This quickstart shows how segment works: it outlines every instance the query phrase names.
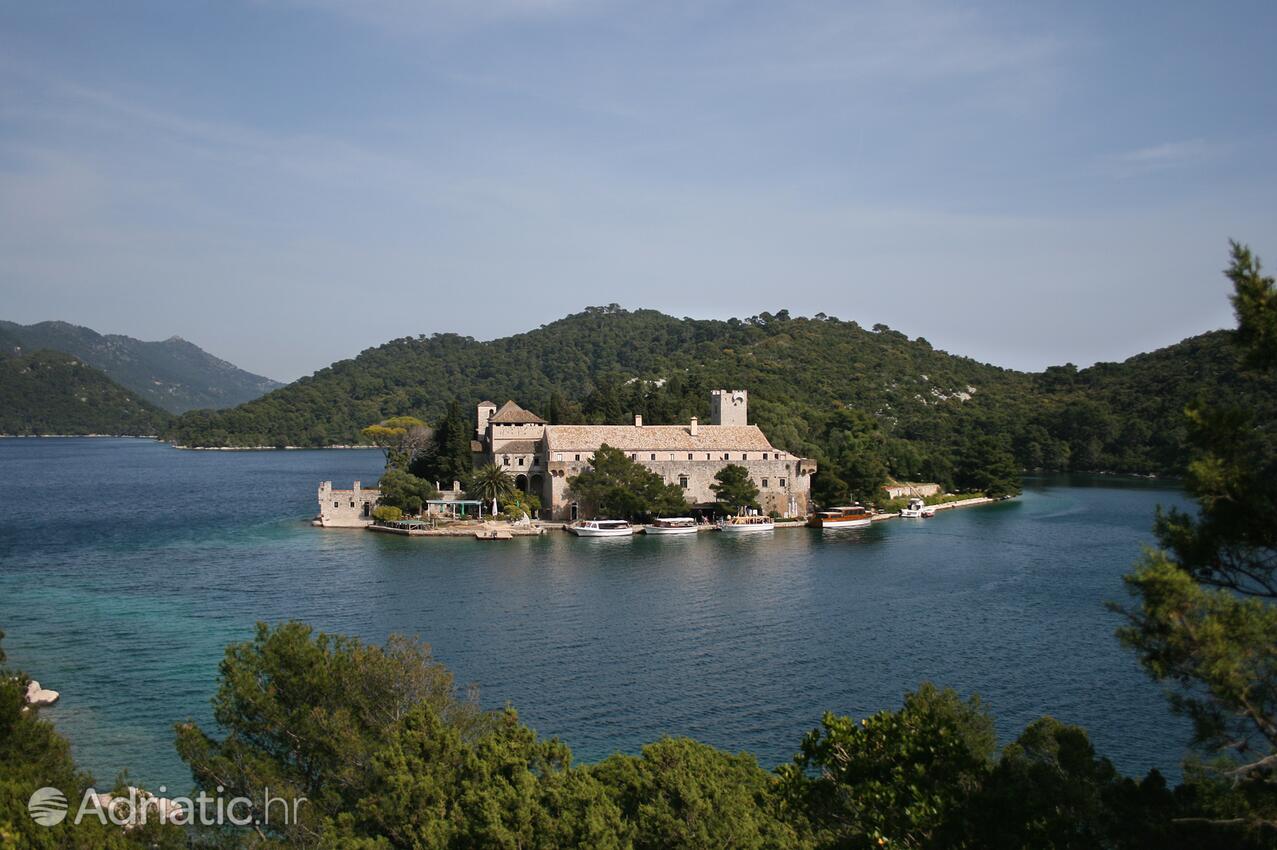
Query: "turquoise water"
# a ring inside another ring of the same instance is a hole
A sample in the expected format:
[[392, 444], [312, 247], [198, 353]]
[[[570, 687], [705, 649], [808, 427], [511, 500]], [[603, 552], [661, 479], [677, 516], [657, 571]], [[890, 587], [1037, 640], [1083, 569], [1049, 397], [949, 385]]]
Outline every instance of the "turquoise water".
[[1189, 732], [1112, 634], [1119, 621], [1103, 602], [1125, 598], [1120, 577], [1147, 542], [1155, 504], [1182, 504], [1179, 492], [1148, 482], [1031, 479], [1021, 500], [832, 535], [805, 529], [746, 539], [701, 534], [690, 539], [579, 540], [559, 533], [504, 543], [413, 539], [309, 527], [320, 479], [375, 481], [382, 457], [374, 451], [186, 452], [148, 441], [93, 439], [25, 440], [0, 440], [0, 478], [11, 497], [0, 515], [0, 619], [10, 660], [64, 696], [47, 714], [70, 739], [81, 764], [107, 783], [123, 768], [144, 784], [188, 788], [189, 775], [172, 750], [172, 724], [189, 718], [211, 723], [210, 701], [224, 644], [249, 638], [254, 621], [295, 619], [380, 642], [392, 631], [418, 635], [492, 707], [511, 702], [539, 733], [563, 737], [580, 759], [591, 760], [667, 735], [690, 735], [723, 748], [752, 750], [768, 765], [788, 759], [825, 710], [860, 715], [899, 704], [903, 692], [928, 679], [983, 696], [1006, 739], [1044, 712], [1088, 727], [1099, 750], [1129, 773], [1157, 766], [1175, 773]]

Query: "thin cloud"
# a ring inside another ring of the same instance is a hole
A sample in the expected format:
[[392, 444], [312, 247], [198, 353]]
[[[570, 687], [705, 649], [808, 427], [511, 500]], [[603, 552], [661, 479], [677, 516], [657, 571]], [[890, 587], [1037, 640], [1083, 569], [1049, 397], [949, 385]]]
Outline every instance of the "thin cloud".
[[1203, 139], [1191, 139], [1161, 143], [1125, 152], [1112, 157], [1111, 162], [1119, 172], [1130, 174], [1139, 174], [1186, 167], [1195, 164], [1218, 157], [1226, 152], [1228, 146]]

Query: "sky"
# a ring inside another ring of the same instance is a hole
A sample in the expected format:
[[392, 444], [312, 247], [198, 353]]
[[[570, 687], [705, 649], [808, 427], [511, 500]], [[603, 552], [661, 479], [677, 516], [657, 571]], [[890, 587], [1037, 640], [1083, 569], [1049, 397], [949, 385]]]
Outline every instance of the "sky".
[[255, 0], [71, 2], [0, 0], [0, 318], [27, 323], [54, 318], [151, 340], [179, 335], [251, 371], [288, 381], [396, 337], [454, 331], [485, 340], [525, 331], [590, 306], [612, 303], [701, 318], [745, 317], [769, 310], [882, 323], [952, 352], [1020, 369], [1119, 359], [1233, 322], [1223, 275], [1230, 237], [1277, 261], [1277, 63], [1272, 61], [1277, 5], [1270, 2], [730, 2], [726, 0]]

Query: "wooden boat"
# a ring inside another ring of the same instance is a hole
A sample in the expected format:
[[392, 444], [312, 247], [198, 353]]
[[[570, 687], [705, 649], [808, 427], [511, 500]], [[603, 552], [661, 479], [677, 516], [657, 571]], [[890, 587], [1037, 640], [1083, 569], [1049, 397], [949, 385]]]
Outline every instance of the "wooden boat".
[[696, 520], [691, 518], [683, 517], [659, 518], [644, 528], [644, 533], [658, 535], [673, 535], [696, 534], [698, 529]]
[[815, 513], [810, 517], [807, 523], [809, 527], [825, 529], [838, 529], [864, 527], [871, 524], [871, 515], [867, 509], [859, 505], [836, 507]]
[[731, 533], [753, 533], [773, 531], [775, 526], [773, 519], [769, 516], [737, 516], [728, 518], [719, 523], [719, 529], [724, 532]]
[[624, 537], [633, 535], [635, 530], [627, 520], [605, 520], [581, 520], [566, 526], [567, 530], [579, 537]]

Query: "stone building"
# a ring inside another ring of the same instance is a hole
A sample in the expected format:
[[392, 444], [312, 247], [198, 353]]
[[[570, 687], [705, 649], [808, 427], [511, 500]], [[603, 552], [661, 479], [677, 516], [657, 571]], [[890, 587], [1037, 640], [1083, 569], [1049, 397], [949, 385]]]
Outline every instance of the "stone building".
[[587, 468], [592, 455], [603, 443], [621, 450], [685, 492], [691, 510], [710, 507], [716, 500], [710, 487], [717, 472], [730, 463], [746, 467], [758, 489], [762, 511], [800, 517], [809, 511], [810, 478], [816, 470], [816, 463], [773, 447], [758, 426], [748, 424], [748, 393], [743, 390], [715, 390], [711, 392], [711, 421], [705, 425], [694, 419], [679, 425], [644, 425], [640, 416], [631, 425], [552, 425], [510, 400], [499, 408], [487, 400], [477, 406], [477, 438], [472, 445], [476, 465], [495, 462], [507, 469], [519, 489], [539, 496], [544, 519], [567, 520], [577, 519], [578, 507], [573, 498], [567, 480]]
[[365, 527], [373, 522], [372, 511], [380, 497], [380, 490], [375, 488], [366, 489], [361, 487], [361, 481], [354, 481], [352, 490], [333, 489], [331, 481], [323, 481], [318, 488], [318, 500], [319, 512], [316, 518], [316, 523], [325, 527]]

